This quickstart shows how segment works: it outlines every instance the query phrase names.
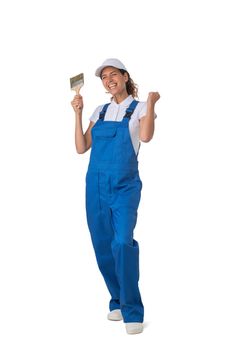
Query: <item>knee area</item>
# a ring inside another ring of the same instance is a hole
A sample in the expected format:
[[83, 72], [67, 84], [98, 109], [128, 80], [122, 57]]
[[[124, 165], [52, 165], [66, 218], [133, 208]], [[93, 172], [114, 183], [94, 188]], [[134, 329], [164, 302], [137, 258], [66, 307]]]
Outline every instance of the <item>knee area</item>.
[[132, 247], [133, 245], [133, 240], [129, 239], [118, 239], [115, 241], [115, 245], [119, 247], [119, 248]]
[[122, 230], [117, 230], [115, 231], [114, 240], [115, 245], [120, 246], [118, 247], [133, 246], [133, 233], [129, 231], [120, 229]]
[[136, 241], [132, 238], [128, 238], [122, 237], [123, 238], [118, 238], [114, 240], [113, 245], [115, 248], [123, 250], [135, 248], [138, 249], [138, 245]]

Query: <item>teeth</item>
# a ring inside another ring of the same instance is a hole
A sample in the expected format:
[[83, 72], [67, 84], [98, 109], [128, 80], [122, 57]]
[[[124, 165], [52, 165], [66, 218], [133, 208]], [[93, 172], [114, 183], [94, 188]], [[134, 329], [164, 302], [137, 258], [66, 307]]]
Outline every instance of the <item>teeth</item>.
[[111, 89], [116, 87], [118, 85], [114, 84], [111, 84], [113, 85], [109, 85], [110, 90]]

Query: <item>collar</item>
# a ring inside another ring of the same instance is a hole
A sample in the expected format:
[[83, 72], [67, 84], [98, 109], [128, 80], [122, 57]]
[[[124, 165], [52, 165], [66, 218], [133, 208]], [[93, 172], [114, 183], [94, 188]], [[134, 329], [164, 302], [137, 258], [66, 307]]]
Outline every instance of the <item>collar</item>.
[[111, 103], [114, 107], [115, 106], [128, 107], [133, 100], [134, 100], [132, 96], [133, 95], [129, 95], [127, 98], [120, 103], [118, 105], [113, 99]]

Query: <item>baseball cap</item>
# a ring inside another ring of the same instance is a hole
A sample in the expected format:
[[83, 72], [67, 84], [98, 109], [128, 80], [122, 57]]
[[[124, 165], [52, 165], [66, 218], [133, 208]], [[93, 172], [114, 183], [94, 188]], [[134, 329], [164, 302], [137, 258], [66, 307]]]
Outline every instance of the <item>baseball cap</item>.
[[104, 61], [100, 67], [98, 67], [95, 73], [96, 76], [99, 77], [101, 76], [101, 73], [103, 69], [110, 66], [110, 67], [114, 67], [118, 69], [122, 69], [126, 71], [127, 71], [126, 67], [124, 65], [119, 59], [113, 58], [109, 58]]

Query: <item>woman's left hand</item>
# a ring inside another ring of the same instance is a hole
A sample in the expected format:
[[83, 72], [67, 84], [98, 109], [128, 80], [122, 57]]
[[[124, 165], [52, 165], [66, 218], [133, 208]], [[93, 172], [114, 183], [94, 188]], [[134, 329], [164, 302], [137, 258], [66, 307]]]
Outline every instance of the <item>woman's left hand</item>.
[[157, 92], [149, 92], [147, 100], [147, 103], [150, 104], [154, 105], [160, 98], [160, 94]]

